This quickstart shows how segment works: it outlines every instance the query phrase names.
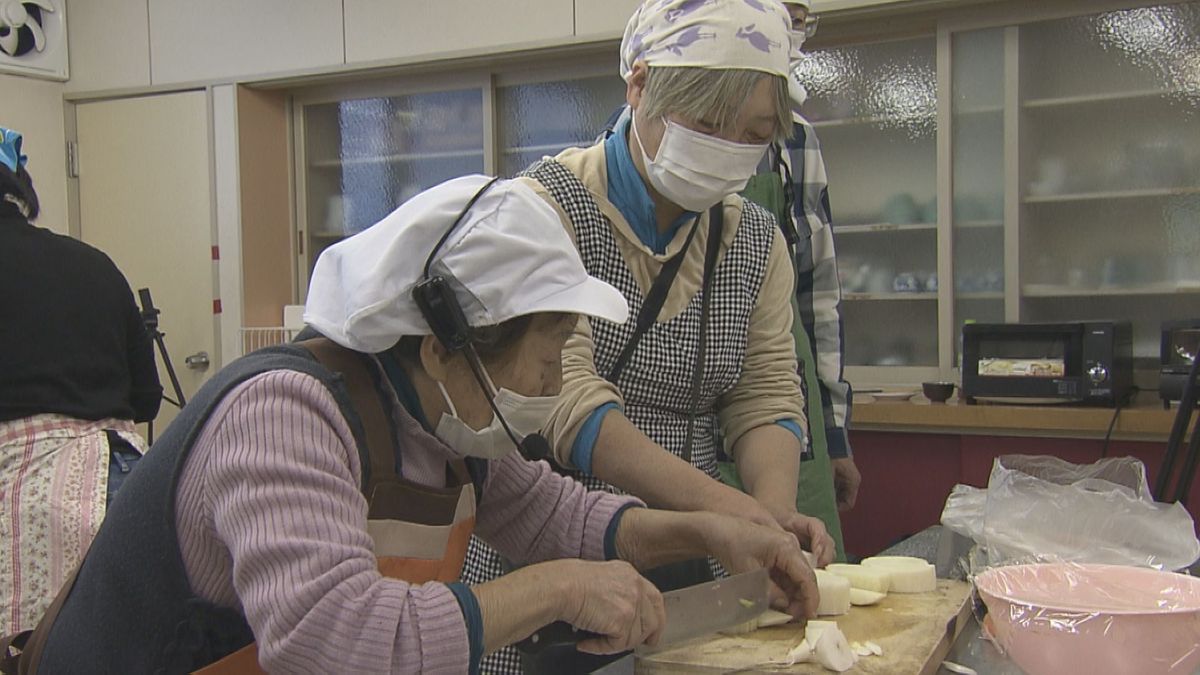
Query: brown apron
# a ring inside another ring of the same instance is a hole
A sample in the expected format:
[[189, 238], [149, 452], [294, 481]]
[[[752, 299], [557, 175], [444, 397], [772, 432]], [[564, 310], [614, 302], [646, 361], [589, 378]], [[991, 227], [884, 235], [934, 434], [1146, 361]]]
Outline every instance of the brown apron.
[[[374, 539], [379, 570], [386, 576], [417, 584], [432, 582], [450, 582], [458, 580], [466, 555], [468, 543], [474, 527], [474, 489], [467, 476], [466, 483], [458, 488], [437, 489], [420, 486], [401, 480], [381, 485], [371, 502], [368, 529]], [[265, 672], [259, 666], [256, 644], [252, 644], [210, 665], [195, 671], [195, 675], [258, 675]], [[376, 510], [424, 508], [422, 521], [429, 520], [429, 514], [449, 508], [454, 515], [462, 515], [463, 508], [469, 501], [471, 514], [448, 526], [422, 525], [380, 517]], [[441, 532], [428, 532], [444, 528], [446, 533], [443, 554], [438, 558], [414, 557], [384, 554], [389, 551], [398, 553], [401, 548], [434, 546], [442, 539]], [[387, 501], [387, 506], [380, 508], [380, 499]], [[414, 542], [411, 535], [416, 535], [418, 541]]]
[[[327, 369], [342, 374], [353, 406], [362, 422], [370, 465], [364, 492], [368, 502], [368, 530], [373, 540], [378, 567], [382, 575], [415, 584], [458, 581], [475, 521], [476, 491], [463, 461], [452, 462], [447, 469], [447, 488], [434, 488], [407, 481], [396, 474], [394, 444], [385, 409], [363, 355], [341, 347], [322, 337], [297, 343], [313, 354]], [[35, 630], [0, 639], [0, 671], [36, 674], [41, 651], [52, 626], [76, 579], [73, 573]], [[259, 666], [256, 645], [252, 644], [194, 672], [198, 675], [244, 675], [264, 673]], [[25, 653], [13, 654], [12, 647]]]

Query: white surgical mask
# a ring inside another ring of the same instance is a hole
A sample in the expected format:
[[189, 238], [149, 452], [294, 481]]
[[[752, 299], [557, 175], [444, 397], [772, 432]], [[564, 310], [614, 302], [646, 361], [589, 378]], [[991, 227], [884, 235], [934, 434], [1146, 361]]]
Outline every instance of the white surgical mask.
[[691, 130], [669, 120], [665, 120], [666, 127], [655, 158], [648, 157], [636, 128], [636, 115], [632, 115], [632, 131], [642, 155], [650, 184], [659, 194], [688, 211], [701, 212], [721, 201], [724, 197], [741, 191], [755, 172], [768, 144], [754, 145], [736, 143]]
[[790, 33], [790, 45], [791, 49], [789, 58], [793, 63], [802, 57], [802, 47], [808, 36], [808, 31], [804, 29], [799, 30], [792, 30]]
[[[455, 407], [442, 383], [438, 382], [438, 387], [451, 412], [442, 414], [434, 434], [459, 455], [492, 460], [500, 459], [517, 449], [505, 429], [500, 417], [493, 410], [491, 422], [480, 430], [473, 429], [460, 419]], [[495, 407], [518, 440], [536, 433], [545, 426], [554, 410], [558, 399], [550, 396], [526, 396], [505, 388], [497, 390], [485, 368], [484, 375], [491, 391], [496, 391], [493, 400]]]
[[798, 111], [799, 107], [807, 100], [808, 94], [806, 87], [800, 82], [797, 76], [797, 72], [794, 68], [788, 80], [788, 87], [793, 109]]

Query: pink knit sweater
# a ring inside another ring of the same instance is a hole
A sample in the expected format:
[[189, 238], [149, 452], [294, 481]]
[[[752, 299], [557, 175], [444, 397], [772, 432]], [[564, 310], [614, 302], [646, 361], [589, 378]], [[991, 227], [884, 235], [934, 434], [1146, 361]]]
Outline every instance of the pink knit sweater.
[[[360, 491], [361, 468], [355, 441], [333, 397], [317, 379], [292, 371], [272, 371], [246, 381], [227, 395], [207, 422], [182, 472], [177, 499], [176, 523], [189, 582], [199, 597], [243, 612], [257, 639], [261, 665], [270, 672], [465, 673], [469, 667], [468, 631], [459, 604], [444, 583], [414, 585], [380, 576], [366, 529], [367, 504]], [[515, 453], [491, 463], [478, 509], [476, 533], [513, 561], [532, 562], [565, 557], [604, 559], [604, 534], [614, 514], [633, 499], [586, 491], [580, 484], [554, 474], [544, 462], [529, 463]], [[394, 400], [404, 478], [430, 486], [444, 487], [448, 448], [428, 433]]]

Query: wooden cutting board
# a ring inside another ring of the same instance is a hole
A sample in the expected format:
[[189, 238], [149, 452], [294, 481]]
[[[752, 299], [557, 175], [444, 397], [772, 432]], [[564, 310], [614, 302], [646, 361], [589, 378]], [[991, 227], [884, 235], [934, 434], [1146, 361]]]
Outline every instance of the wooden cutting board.
[[[820, 618], [835, 620], [850, 642], [873, 641], [883, 648], [883, 656], [862, 657], [848, 673], [888, 675], [931, 675], [936, 672], [958, 634], [971, 618], [969, 584], [959, 581], [939, 580], [937, 591], [920, 594], [890, 594], [876, 606], [853, 607], [847, 615]], [[785, 660], [787, 652], [803, 638], [804, 630], [796, 625], [785, 625], [736, 636], [715, 635], [687, 642], [669, 650], [638, 658], [635, 672], [641, 675], [653, 675], [699, 673], [764, 673], [829, 674], [821, 665], [808, 663], [785, 667], [765, 665], [769, 662]]]

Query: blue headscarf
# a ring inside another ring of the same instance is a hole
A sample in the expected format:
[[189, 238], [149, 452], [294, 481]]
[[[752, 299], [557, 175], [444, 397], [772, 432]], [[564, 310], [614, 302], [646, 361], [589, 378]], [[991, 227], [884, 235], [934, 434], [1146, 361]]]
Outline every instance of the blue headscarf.
[[22, 133], [0, 126], [0, 163], [9, 168], [14, 174], [27, 163], [27, 157], [21, 153]]

